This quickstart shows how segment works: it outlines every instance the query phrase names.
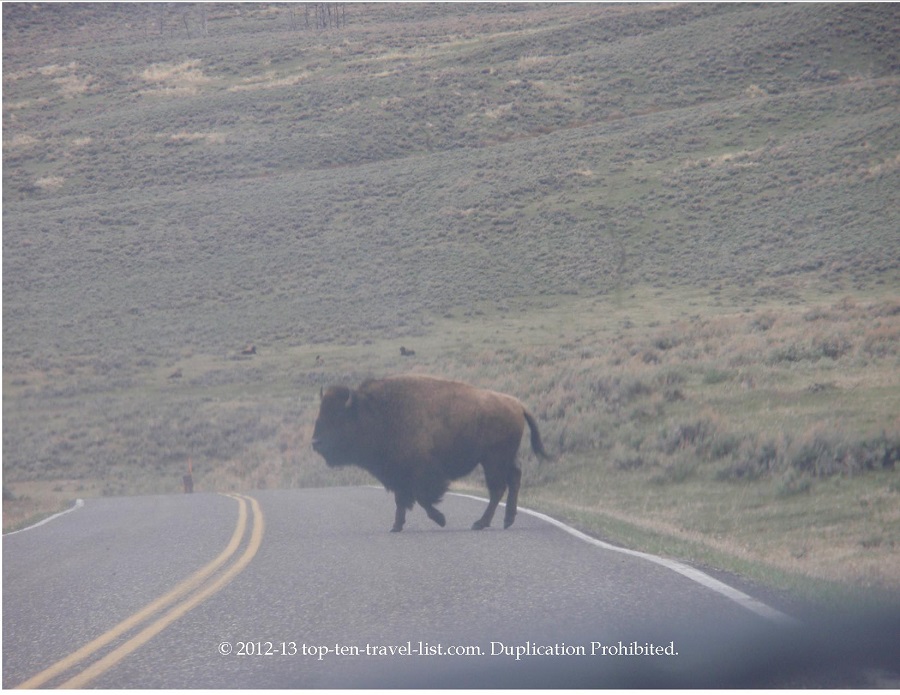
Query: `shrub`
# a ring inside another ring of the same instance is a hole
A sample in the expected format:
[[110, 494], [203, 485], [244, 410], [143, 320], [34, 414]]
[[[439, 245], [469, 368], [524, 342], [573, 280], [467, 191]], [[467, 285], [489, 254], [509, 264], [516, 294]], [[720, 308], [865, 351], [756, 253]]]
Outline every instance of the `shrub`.
[[812, 482], [811, 478], [792, 469], [781, 476], [777, 483], [776, 490], [777, 494], [781, 497], [788, 497], [809, 492], [812, 487]]
[[705, 371], [703, 378], [703, 383], [709, 385], [719, 384], [728, 380], [732, 377], [729, 371], [713, 368]]
[[650, 461], [635, 449], [621, 442], [616, 442], [610, 453], [610, 458], [613, 468], [622, 471], [632, 471], [654, 465], [654, 462]]
[[719, 471], [716, 478], [724, 480], [756, 480], [769, 475], [776, 469], [779, 458], [779, 446], [774, 440], [768, 439], [761, 441], [756, 438], [747, 438], [741, 444], [736, 453], [736, 457], [729, 466]]
[[848, 353], [852, 348], [852, 343], [850, 339], [841, 335], [835, 335], [818, 340], [814, 347], [814, 351], [818, 351], [825, 357], [836, 360]]
[[776, 316], [771, 313], [762, 313], [754, 317], [750, 324], [751, 331], [766, 332], [776, 323]]
[[854, 475], [866, 471], [885, 469], [893, 470], [900, 457], [900, 435], [888, 435], [884, 433], [874, 437], [855, 440], [850, 440], [846, 434], [827, 423], [819, 423], [808, 430], [799, 440], [789, 447], [786, 456], [786, 467], [791, 468], [815, 477], [826, 477], [838, 474]]
[[698, 467], [698, 463], [695, 456], [690, 455], [681, 455], [674, 458], [675, 459], [663, 466], [660, 472], [651, 477], [650, 481], [655, 484], [659, 485], [672, 484], [684, 482], [693, 477], [696, 472]]
[[601, 398], [607, 404], [609, 411], [617, 411], [636, 399], [653, 393], [654, 388], [639, 378], [621, 375], [603, 377], [591, 383], [590, 387], [593, 394]]
[[695, 449], [699, 455], [700, 451], [708, 452], [716, 426], [710, 419], [702, 419], [688, 423], [684, 423], [671, 427], [665, 427], [657, 434], [657, 448], [664, 453], [670, 455], [681, 449], [691, 447]]
[[652, 341], [652, 345], [659, 350], [666, 351], [678, 346], [682, 342], [680, 337], [671, 334], [669, 335], [664, 335], [658, 336]]
[[876, 325], [876, 326], [866, 331], [863, 338], [861, 347], [862, 353], [869, 357], [878, 359], [900, 355], [900, 328], [889, 326]]

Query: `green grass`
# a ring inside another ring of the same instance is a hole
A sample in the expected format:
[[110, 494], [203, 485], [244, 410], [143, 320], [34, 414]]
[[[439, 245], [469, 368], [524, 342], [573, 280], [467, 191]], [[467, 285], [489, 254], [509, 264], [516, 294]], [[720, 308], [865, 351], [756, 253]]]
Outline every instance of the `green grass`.
[[[605, 536], [714, 564], [733, 562], [735, 571], [896, 588], [898, 399], [900, 266], [897, 13], [893, 5], [350, 5], [341, 28], [307, 29], [301, 7], [284, 5], [3, 5], [3, 303], [4, 485], [50, 510], [79, 494], [177, 493], [190, 460], [198, 490], [370, 483], [364, 473], [328, 471], [308, 447], [321, 386], [412, 369], [458, 378], [519, 395], [538, 416], [547, 446], [562, 455], [557, 465], [538, 466], [526, 455], [523, 504], [551, 510]], [[400, 345], [416, 349], [415, 359], [400, 358]]]

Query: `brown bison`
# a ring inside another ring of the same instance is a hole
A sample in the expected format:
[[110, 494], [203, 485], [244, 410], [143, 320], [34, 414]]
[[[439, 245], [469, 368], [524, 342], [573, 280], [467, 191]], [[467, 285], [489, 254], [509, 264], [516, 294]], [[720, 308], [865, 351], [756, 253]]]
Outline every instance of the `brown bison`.
[[491, 499], [482, 517], [472, 525], [475, 530], [488, 527], [504, 492], [509, 488], [503, 527], [508, 528], [515, 520], [521, 475], [516, 459], [526, 420], [531, 430], [531, 447], [539, 457], [548, 459], [534, 418], [520, 401], [511, 396], [453, 381], [417, 375], [408, 375], [366, 381], [355, 390], [342, 386], [333, 386], [320, 393], [321, 401], [312, 441], [313, 448], [332, 467], [355, 464], [367, 470], [395, 495], [396, 513], [392, 532], [402, 531], [407, 512], [417, 501], [438, 525], [445, 526], [445, 517], [435, 507], [449, 487], [449, 482], [468, 474], [480, 463], [483, 468]]

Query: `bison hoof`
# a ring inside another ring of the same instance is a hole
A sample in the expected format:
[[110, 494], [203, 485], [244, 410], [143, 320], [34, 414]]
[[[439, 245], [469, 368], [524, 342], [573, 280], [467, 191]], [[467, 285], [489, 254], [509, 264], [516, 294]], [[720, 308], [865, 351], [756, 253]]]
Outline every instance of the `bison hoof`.
[[392, 527], [390, 531], [393, 532], [401, 532], [403, 528], [402, 526], [396, 526], [396, 525]]
[[483, 529], [488, 527], [490, 523], [486, 523], [481, 520], [477, 520], [479, 521], [474, 522], [472, 526], [472, 530], [483, 530]]

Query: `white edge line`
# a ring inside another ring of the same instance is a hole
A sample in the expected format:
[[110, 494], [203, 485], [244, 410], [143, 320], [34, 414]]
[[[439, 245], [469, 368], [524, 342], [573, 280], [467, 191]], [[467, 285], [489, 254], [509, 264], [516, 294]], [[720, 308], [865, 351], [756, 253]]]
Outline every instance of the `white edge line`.
[[72, 507], [48, 517], [30, 526], [3, 534], [3, 538], [13, 535], [39, 527], [63, 515], [76, 510], [84, 506], [84, 500], [80, 498], [77, 498]]
[[[526, 513], [550, 524], [591, 545], [615, 552], [640, 558], [655, 563], [680, 574], [697, 583], [728, 598], [748, 610], [776, 623], [784, 625], [800, 625], [798, 620], [769, 606], [754, 598], [684, 563], [643, 552], [613, 545], [592, 537], [560, 521], [540, 512], [518, 506], [518, 511]], [[451, 492], [451, 494], [484, 502], [489, 501], [484, 498], [463, 493]]]

